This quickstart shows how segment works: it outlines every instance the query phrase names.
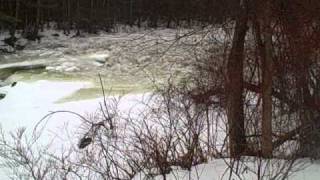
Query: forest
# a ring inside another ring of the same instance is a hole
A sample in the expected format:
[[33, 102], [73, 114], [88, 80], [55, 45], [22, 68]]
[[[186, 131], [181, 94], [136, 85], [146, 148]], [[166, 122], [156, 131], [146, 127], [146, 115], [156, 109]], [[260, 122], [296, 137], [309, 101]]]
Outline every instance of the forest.
[[[320, 0], [183, 0], [4, 0], [0, 0], [0, 32], [9, 32], [9, 37], [3, 41], [16, 49], [17, 34], [31, 41], [43, 38], [39, 33], [49, 28], [53, 28], [68, 36], [78, 37], [82, 34], [96, 34], [101, 31], [111, 34], [115, 33], [115, 26], [122, 25], [140, 28], [144, 30], [169, 29], [192, 29], [189, 33], [178, 36], [170, 42], [164, 41], [170, 45], [157, 55], [156, 63], [170, 57], [164, 55], [174, 43], [184, 47], [193, 46], [200, 55], [190, 56], [176, 63], [183, 63], [192, 70], [181, 77], [174, 76], [164, 80], [165, 84], [153, 84], [151, 99], [151, 103], [143, 103], [144, 110], [137, 115], [123, 115], [119, 109], [120, 99], [108, 99], [104, 87], [103, 80], [104, 76], [98, 76], [103, 95], [103, 100], [98, 109], [98, 114], [88, 117], [71, 112], [83, 120], [81, 137], [77, 149], [73, 147], [64, 151], [61, 156], [29, 153], [32, 143], [21, 146], [23, 132], [19, 131], [13, 138], [13, 146], [4, 137], [0, 138], [0, 148], [5, 149], [0, 156], [8, 162], [22, 167], [24, 175], [33, 179], [80, 179], [84, 177], [91, 179], [141, 179], [142, 174], [147, 179], [179, 179], [173, 175], [168, 178], [176, 166], [191, 173], [193, 168], [214, 159], [225, 159], [229, 174], [220, 179], [248, 179], [246, 173], [253, 174], [250, 179], [290, 179], [290, 174], [297, 171], [293, 168], [302, 166], [301, 159], [316, 161], [320, 158]], [[37, 164], [48, 159], [53, 160], [51, 165]], [[209, 37], [216, 36], [218, 32], [222, 32], [223, 39]], [[195, 34], [196, 43], [188, 44]], [[50, 112], [48, 117], [59, 112]], [[198, 179], [190, 175], [188, 179]], [[255, 165], [247, 165], [249, 161]], [[208, 176], [202, 179], [213, 178]], [[161, 46], [157, 41], [156, 45]]]
[[0, 4], [2, 28], [9, 28], [13, 32], [17, 29], [22, 30], [31, 37], [36, 36], [38, 31], [44, 28], [47, 23], [52, 22], [57, 22], [57, 28], [63, 30], [68, 34], [70, 29], [74, 29], [87, 31], [93, 33], [99, 30], [111, 31], [112, 27], [117, 23], [126, 24], [131, 26], [135, 25], [139, 27], [145, 24], [144, 26], [154, 28], [165, 25], [167, 27], [177, 27], [184, 24], [190, 25], [194, 20], [198, 23], [215, 23], [222, 22], [232, 11], [232, 1], [213, 0], [187, 1], [180, 0], [174, 1], [167, 0], [161, 1], [137, 0], [89, 0], [36, 0], [38, 1], [30, 0], [1, 0]]

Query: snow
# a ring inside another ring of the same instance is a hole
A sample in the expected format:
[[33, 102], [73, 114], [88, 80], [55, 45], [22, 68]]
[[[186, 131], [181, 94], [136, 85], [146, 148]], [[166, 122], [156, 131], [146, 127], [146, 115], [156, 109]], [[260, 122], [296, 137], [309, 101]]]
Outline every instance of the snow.
[[[65, 111], [71, 111], [80, 114], [85, 117], [89, 117], [99, 109], [99, 105], [103, 100], [103, 98], [85, 100], [62, 103], [56, 103], [62, 98], [73, 93], [82, 88], [88, 88], [92, 86], [92, 84], [87, 82], [59, 82], [43, 80], [29, 83], [19, 81], [15, 87], [7, 86], [0, 88], [0, 92], [7, 93], [7, 97], [0, 101], [0, 125], [6, 134], [13, 132], [18, 128], [23, 127], [27, 127], [27, 133], [30, 135], [41, 130], [42, 134], [38, 142], [39, 144], [46, 145], [51, 142], [50, 150], [48, 151], [58, 153], [64, 148], [77, 145], [79, 138], [76, 134], [79, 133], [80, 125], [83, 123], [79, 117], [66, 112]], [[122, 98], [119, 108], [124, 112], [130, 111], [144, 96], [143, 94], [139, 94], [135, 95], [127, 95]], [[55, 111], [64, 111], [47, 117], [44, 121], [39, 121], [51, 112]], [[4, 172], [0, 169], [0, 179], [6, 179]]]
[[[183, 170], [177, 167], [173, 167], [173, 171], [166, 176], [167, 180], [230, 180], [229, 159], [213, 159], [207, 163], [199, 165], [192, 167], [191, 171]], [[318, 180], [320, 176], [320, 163], [313, 163], [306, 166], [289, 176], [288, 180]], [[239, 180], [243, 179], [248, 180], [254, 180], [258, 179], [257, 175], [249, 170], [256, 169], [255, 164], [251, 162], [248, 162], [241, 165], [247, 168], [242, 170], [239, 176], [233, 175], [231, 177], [232, 180]], [[138, 174], [133, 180], [140, 180], [144, 178], [144, 174]], [[302, 159], [300, 163], [310, 163], [309, 160]], [[272, 167], [273, 173], [279, 172], [278, 171], [277, 167]], [[162, 176], [158, 176], [153, 179], [158, 180], [162, 180], [163, 178]], [[271, 178], [266, 175], [262, 180], [268, 180]]]
[[[88, 88], [92, 86], [92, 84], [85, 82], [59, 82], [42, 80], [29, 83], [19, 81], [15, 87], [7, 86], [0, 88], [0, 92], [7, 94], [6, 98], [0, 101], [0, 115], [2, 128], [8, 132], [16, 129], [19, 127], [26, 127], [31, 130], [44, 116], [53, 111], [63, 110], [66, 111], [72, 111], [84, 115], [87, 113], [94, 113], [99, 108], [99, 104], [104, 99], [100, 98], [62, 103], [57, 103], [58, 101], [66, 96], [71, 94], [82, 88]], [[125, 95], [121, 101], [120, 109], [124, 111], [130, 109], [143, 98], [143, 94], [137, 94], [133, 95]], [[70, 118], [70, 116], [62, 113], [61, 115], [57, 114], [51, 118], [50, 122], [54, 123], [47, 127], [54, 128], [54, 126], [63, 124], [64, 119], [68, 119], [67, 122], [69, 122], [73, 119], [79, 122], [77, 117]]]
[[108, 60], [107, 59], [111, 56], [110, 55], [107, 51], [106, 53], [101, 53], [93, 54], [89, 55], [89, 57], [96, 60], [100, 62], [104, 62]]
[[[63, 97], [72, 93], [81, 88], [90, 86], [90, 84], [81, 82], [60, 82], [40, 81], [30, 83], [18, 82], [16, 86], [14, 87], [7, 86], [0, 88], [0, 92], [8, 94], [5, 98], [0, 101], [0, 123], [1, 127], [4, 131], [7, 134], [14, 131], [18, 128], [22, 127], [26, 127], [29, 135], [31, 135], [34, 127], [40, 120], [42, 118], [51, 111], [61, 108], [59, 104], [55, 104], [55, 100], [56, 101]], [[48, 129], [44, 136], [42, 141], [46, 144], [52, 135], [47, 133], [56, 131], [66, 120], [60, 117], [60, 119], [56, 119], [46, 126]], [[0, 171], [0, 179], [6, 179], [7, 177], [3, 174], [4, 172]], [[78, 121], [74, 118], [69, 120], [72, 121]]]
[[25, 66], [29, 66], [42, 65], [46, 63], [46, 60], [42, 59], [38, 59], [40, 60], [30, 61], [16, 62], [14, 63], [0, 64], [0, 70], [3, 69], [11, 68], [14, 67]]
[[78, 82], [58, 82], [44, 81], [45, 80], [31, 83], [20, 82], [19, 81], [15, 87], [11, 87], [7, 86], [0, 89], [1, 92], [4, 92], [8, 95], [4, 99], [0, 101], [0, 115], [2, 127], [7, 131], [11, 131], [19, 127], [25, 126], [30, 128], [36, 124], [39, 120], [49, 112], [59, 107], [60, 106], [54, 103], [63, 97], [71, 94], [77, 90], [90, 86], [90, 83]]
[[[99, 109], [99, 105], [103, 100], [103, 98], [92, 99], [61, 103], [56, 103], [61, 99], [83, 88], [88, 88], [92, 87], [92, 84], [87, 82], [59, 82], [42, 80], [29, 83], [19, 81], [15, 87], [7, 86], [0, 88], [0, 92], [8, 95], [0, 101], [0, 125], [6, 133], [14, 131], [18, 128], [22, 127], [26, 127], [30, 134], [34, 130], [35, 126], [39, 125], [40, 120], [51, 112], [56, 111], [70, 111], [81, 114], [85, 117], [88, 117], [93, 114]], [[63, 131], [75, 132], [82, 122], [80, 121], [79, 117], [69, 113], [58, 113], [48, 117], [45, 122], [41, 122], [40, 127], [45, 127], [44, 139], [48, 141], [48, 136], [53, 137], [58, 134], [61, 136], [64, 132]], [[137, 94], [129, 95], [131, 94], [123, 96], [119, 105], [119, 109], [124, 112], [128, 112], [143, 99], [145, 94]], [[68, 125], [68, 128], [63, 126]]]

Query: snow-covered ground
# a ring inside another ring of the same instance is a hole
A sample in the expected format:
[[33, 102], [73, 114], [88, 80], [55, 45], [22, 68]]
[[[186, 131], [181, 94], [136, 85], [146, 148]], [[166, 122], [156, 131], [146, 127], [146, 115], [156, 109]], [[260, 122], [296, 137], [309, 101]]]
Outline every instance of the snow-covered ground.
[[[85, 117], [96, 112], [99, 108], [99, 103], [103, 102], [103, 97], [99, 98], [86, 100], [82, 100], [70, 102], [59, 103], [59, 100], [71, 94], [81, 88], [89, 87], [93, 84], [86, 82], [58, 82], [41, 80], [30, 83], [20, 82], [14, 87], [7, 86], [0, 88], [0, 92], [7, 92], [7, 97], [0, 101], [0, 116], [1, 120], [0, 124], [5, 132], [13, 131], [20, 127], [26, 127], [27, 129], [32, 131], [35, 126], [39, 124], [40, 120], [51, 112], [58, 111], [71, 111], [82, 115]], [[67, 124], [71, 127], [79, 127], [81, 121], [79, 117], [69, 113], [57, 113], [45, 119], [45, 121], [41, 121], [40, 126], [45, 126], [48, 133], [61, 134], [62, 127]], [[119, 109], [124, 112], [130, 110], [139, 102], [141, 102], [145, 94], [135, 94], [131, 95], [129, 94], [122, 97], [119, 105]]]
[[42, 81], [33, 82], [33, 83], [18, 82], [15, 87], [5, 86], [7, 87], [0, 88], [0, 92], [4, 92], [7, 94], [5, 98], [0, 101], [0, 105], [1, 123], [3, 128], [7, 131], [11, 131], [15, 129], [20, 126], [26, 126], [29, 128], [33, 127], [36, 123], [50, 111], [58, 110], [64, 104], [56, 104], [54, 103], [65, 96], [69, 95], [79, 89], [90, 86], [90, 83], [80, 82], [54, 82], [42, 80]]
[[[0, 88], [1, 92], [8, 91], [7, 97], [0, 102], [0, 113], [2, 128], [6, 131], [14, 130], [19, 127], [24, 126], [32, 130], [39, 120], [51, 111], [64, 110], [74, 111], [85, 116], [96, 111], [99, 107], [99, 102], [103, 102], [101, 98], [88, 100], [62, 103], [55, 103], [55, 102], [80, 88], [87, 87], [93, 84], [85, 82], [55, 82], [42, 80], [30, 83], [19, 82], [15, 87], [6, 87]], [[67, 113], [58, 113], [41, 123], [41, 127], [45, 125], [44, 138], [55, 138], [56, 148], [59, 149], [62, 142], [65, 143], [78, 144], [78, 136], [71, 136], [76, 133], [81, 122], [78, 117]], [[167, 177], [168, 180], [212, 180], [229, 179], [228, 162], [228, 160], [216, 159], [212, 159], [209, 163], [196, 166], [192, 168], [191, 172], [179, 168], [175, 168]], [[320, 163], [313, 163], [311, 166], [307, 166], [302, 170], [292, 175], [289, 179], [294, 180], [317, 180], [320, 176]], [[132, 111], [131, 107], [134, 107], [146, 96], [142, 95], [127, 95], [123, 97], [119, 106], [122, 111]], [[240, 176], [247, 180], [252, 180], [257, 179], [256, 175], [248, 169]], [[255, 168], [255, 163], [249, 162], [245, 165], [251, 168]], [[143, 175], [136, 175], [135, 180], [143, 179]], [[0, 173], [1, 179], [6, 179], [4, 174]], [[161, 180], [161, 175], [154, 178]], [[234, 176], [233, 179], [240, 179]], [[301, 160], [307, 162], [309, 160]]]
[[[230, 163], [228, 159], [213, 159], [209, 163], [198, 165], [192, 168], [191, 171], [182, 170], [181, 168], [173, 168], [173, 171], [167, 175], [166, 179], [169, 180], [231, 180], [257, 180], [258, 178], [257, 174], [252, 172], [251, 170], [257, 170], [257, 164], [250, 162], [244, 163], [240, 173], [237, 175], [234, 174], [230, 176]], [[320, 163], [314, 163], [306, 166], [301, 166], [299, 170], [289, 175], [288, 180], [318, 180], [320, 176]], [[269, 175], [273, 175], [273, 176], [278, 172], [282, 171], [275, 166], [271, 170]], [[263, 180], [270, 180], [271, 178], [268, 174], [268, 172], [263, 172], [266, 174], [263, 178]], [[144, 177], [141, 173], [135, 177], [135, 180], [140, 180], [144, 178]], [[158, 180], [162, 180], [163, 178], [162, 176], [158, 176], [153, 179]], [[304, 159], [299, 162], [302, 164], [310, 162]]]
[[[71, 111], [79, 114], [85, 117], [88, 117], [93, 114], [99, 109], [99, 104], [104, 100], [101, 98], [61, 103], [56, 103], [62, 98], [71, 94], [81, 88], [93, 86], [92, 84], [87, 82], [62, 82], [41, 80], [34, 82], [18, 82], [16, 86], [14, 87], [7, 86], [0, 88], [0, 92], [4, 92], [8, 94], [4, 99], [0, 101], [0, 124], [4, 133], [9, 136], [9, 132], [14, 132], [19, 128], [25, 127], [27, 134], [31, 137], [35, 132], [39, 132], [41, 129], [41, 136], [38, 141], [39, 145], [44, 145], [51, 144], [49, 151], [57, 153], [64, 148], [77, 145], [79, 140], [78, 134], [82, 132], [79, 128], [83, 122], [81, 120], [78, 116], [69, 113], [63, 112], [52, 115], [43, 120], [42, 119], [51, 112], [56, 111]], [[142, 100], [145, 94], [125, 95], [120, 102], [119, 109], [125, 113], [132, 110], [133, 107]], [[0, 179], [6, 179], [5, 173], [0, 171]]]

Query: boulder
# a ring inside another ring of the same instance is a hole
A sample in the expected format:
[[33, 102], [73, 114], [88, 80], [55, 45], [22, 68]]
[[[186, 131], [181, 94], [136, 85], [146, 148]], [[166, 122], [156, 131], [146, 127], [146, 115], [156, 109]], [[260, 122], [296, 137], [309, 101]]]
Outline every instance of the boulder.
[[4, 98], [5, 98], [6, 94], [2, 93], [0, 93], [0, 100]]

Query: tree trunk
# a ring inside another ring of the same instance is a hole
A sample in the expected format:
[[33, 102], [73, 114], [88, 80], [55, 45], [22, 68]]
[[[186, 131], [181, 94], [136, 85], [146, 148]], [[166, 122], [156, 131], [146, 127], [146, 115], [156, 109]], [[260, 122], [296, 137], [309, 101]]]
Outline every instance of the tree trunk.
[[36, 37], [38, 36], [38, 33], [40, 25], [40, 14], [41, 16], [40, 12], [41, 13], [40, 9], [41, 7], [40, 8], [41, 2], [41, 0], [37, 0], [37, 7], [36, 14], [37, 12], [36, 17], [36, 25], [35, 27], [33, 36]]
[[265, 157], [272, 157], [272, 149], [273, 151], [272, 142], [272, 90], [273, 66], [272, 43], [272, 38], [271, 19], [270, 21], [271, 13], [271, 6], [270, 1], [265, 1], [265, 11], [263, 14], [263, 31], [265, 56], [261, 58], [262, 60], [262, 155]]
[[76, 22], [75, 20], [76, 24], [76, 29], [77, 31], [76, 36], [80, 36], [80, 21], [81, 23], [80, 18], [80, 0], [77, 0], [76, 4], [77, 3], [76, 7], [77, 5], [76, 12]]
[[15, 11], [15, 17], [16, 21], [14, 23], [11, 31], [10, 32], [11, 38], [14, 38], [15, 37], [15, 33], [17, 28], [17, 21], [19, 18], [20, 1], [21, 0], [16, 0]]
[[228, 93], [227, 96], [227, 112], [229, 131], [229, 140], [230, 156], [236, 158], [240, 157], [246, 148], [245, 130], [244, 123], [244, 115], [243, 108], [244, 110], [243, 99], [243, 69], [244, 53], [244, 49], [245, 39], [247, 31], [247, 15], [244, 7], [242, 7], [240, 15], [237, 17], [236, 22], [232, 45], [228, 61], [227, 68], [227, 83], [226, 85]]

